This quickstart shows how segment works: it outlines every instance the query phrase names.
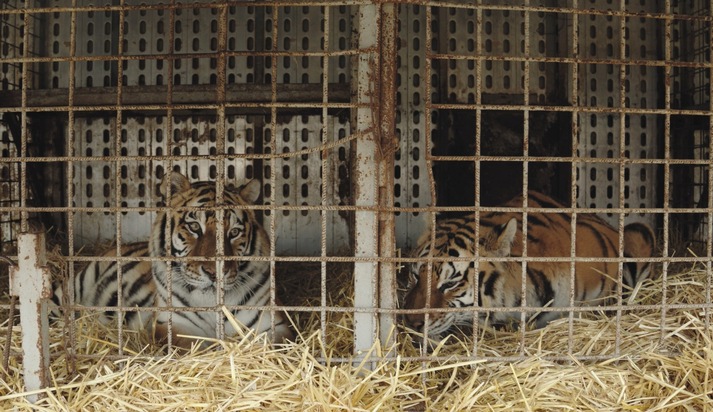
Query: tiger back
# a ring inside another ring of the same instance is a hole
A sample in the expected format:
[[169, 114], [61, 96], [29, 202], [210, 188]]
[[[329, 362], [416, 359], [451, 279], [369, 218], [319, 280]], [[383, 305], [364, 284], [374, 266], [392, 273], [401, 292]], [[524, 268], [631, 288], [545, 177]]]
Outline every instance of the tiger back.
[[[428, 271], [426, 262], [421, 260], [411, 265], [408, 293], [405, 298], [405, 309], [482, 307], [502, 308], [526, 306], [531, 307], [557, 307], [570, 306], [570, 289], [574, 293], [574, 305], [598, 305], [606, 303], [616, 290], [618, 263], [597, 259], [618, 257], [618, 232], [599, 217], [589, 214], [578, 214], [574, 257], [593, 259], [574, 263], [574, 286], [571, 285], [571, 262], [564, 259], [549, 262], [528, 261], [525, 272], [525, 302], [522, 302], [522, 261], [501, 259], [507, 257], [520, 257], [523, 253], [522, 212], [487, 212], [480, 215], [479, 240], [475, 245], [475, 214], [446, 220], [437, 223], [433, 257], [442, 261], [433, 261], [429, 294], [426, 276]], [[527, 256], [539, 258], [571, 258], [571, 217], [568, 213], [538, 211], [527, 214]], [[473, 324], [473, 311], [433, 312], [429, 315], [429, 335], [439, 336], [455, 326], [468, 326]], [[484, 324], [508, 324], [520, 320], [520, 311], [479, 311], [479, 321]], [[536, 192], [528, 192], [528, 206], [532, 208], [563, 208], [555, 200]], [[535, 311], [526, 313], [526, 319], [540, 327], [565, 313], [557, 311]], [[431, 250], [430, 229], [420, 239], [415, 256], [426, 260]], [[406, 324], [417, 331], [423, 329], [425, 318], [424, 313], [410, 313], [405, 316]], [[625, 242], [624, 253], [639, 258], [641, 253], [653, 253], [653, 246], [629, 247]], [[631, 267], [625, 266], [624, 282], [637, 282], [637, 273], [629, 273]], [[523, 197], [518, 197], [503, 205], [507, 207], [523, 207]], [[653, 242], [653, 237], [637, 236], [636, 240]], [[473, 258], [465, 261], [449, 260], [450, 257]], [[475, 254], [476, 247], [479, 255], [476, 274]], [[627, 240], [634, 242], [634, 235]]]
[[[92, 262], [83, 268], [74, 278], [73, 286], [76, 304], [89, 307], [118, 307], [120, 303], [124, 308], [150, 307], [154, 306], [155, 287], [151, 271], [151, 263], [148, 259], [148, 242], [138, 242], [122, 245], [120, 255], [127, 260], [118, 261], [116, 247], [111, 248], [102, 255], [103, 260]], [[124, 312], [123, 322], [130, 329], [135, 330], [144, 329], [153, 315], [149, 312], [144, 312], [133, 310], [128, 310]], [[61, 302], [65, 299], [62, 285], [56, 285], [52, 299], [56, 307], [70, 302]], [[106, 324], [116, 319], [116, 311], [111, 310], [100, 313], [99, 320]], [[121, 267], [121, 288], [123, 300], [119, 303], [119, 267]], [[58, 315], [56, 310], [53, 315]]]

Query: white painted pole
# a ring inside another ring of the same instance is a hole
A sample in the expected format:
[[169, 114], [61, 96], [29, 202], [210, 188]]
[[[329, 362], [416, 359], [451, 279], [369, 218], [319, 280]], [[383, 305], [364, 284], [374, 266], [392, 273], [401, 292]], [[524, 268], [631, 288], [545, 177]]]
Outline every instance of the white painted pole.
[[[374, 207], [378, 205], [377, 152], [378, 148], [375, 139], [374, 120], [374, 104], [378, 99], [374, 85], [378, 70], [378, 53], [359, 54], [357, 72], [357, 103], [368, 105], [357, 110], [356, 128], [358, 133], [368, 132], [356, 141], [356, 152], [353, 158], [355, 162], [354, 195], [356, 206]], [[354, 266], [355, 308], [360, 309], [375, 310], [378, 304], [378, 264], [375, 260], [355, 262]], [[378, 255], [378, 220], [376, 211], [356, 210], [355, 215], [355, 257], [376, 259]], [[360, 49], [376, 48], [378, 42], [379, 24], [378, 6], [374, 5], [361, 5], [358, 10], [358, 45]], [[354, 317], [355, 338], [354, 349], [357, 358], [365, 355], [375, 342], [377, 334], [377, 313], [355, 312]]]
[[[52, 294], [50, 275], [46, 263], [45, 242], [44, 233], [28, 233], [18, 235], [18, 267], [10, 267], [10, 293], [18, 297], [20, 310], [20, 321], [22, 333], [22, 345], [25, 391], [32, 392], [45, 388], [49, 382], [49, 341], [47, 303]], [[27, 396], [28, 402], [35, 403], [40, 396], [35, 393]]]

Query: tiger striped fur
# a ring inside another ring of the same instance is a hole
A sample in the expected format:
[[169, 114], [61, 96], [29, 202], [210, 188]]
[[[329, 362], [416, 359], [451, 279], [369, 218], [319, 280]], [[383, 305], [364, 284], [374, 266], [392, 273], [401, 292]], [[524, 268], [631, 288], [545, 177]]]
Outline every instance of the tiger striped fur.
[[[557, 307], [570, 306], [570, 262], [528, 262], [526, 268], [525, 304], [522, 300], [522, 261], [490, 259], [523, 255], [522, 212], [492, 212], [481, 214], [478, 245], [479, 257], [476, 274], [475, 255], [475, 218], [473, 214], [464, 217], [447, 219], [437, 223], [432, 257], [447, 258], [443, 261], [433, 261], [429, 304], [426, 260], [431, 250], [431, 230], [426, 231], [418, 243], [415, 256], [423, 259], [411, 265], [409, 275], [409, 289], [405, 299], [405, 309], [483, 307]], [[571, 257], [571, 215], [564, 213], [528, 212], [527, 257]], [[579, 261], [575, 263], [574, 305], [603, 305], [615, 294], [618, 269], [618, 262], [593, 260], [588, 262]], [[619, 256], [617, 231], [599, 217], [589, 214], [578, 214], [576, 220], [576, 241], [575, 256], [581, 258], [614, 258]], [[653, 256], [655, 244], [653, 232], [644, 224], [636, 223], [625, 227], [624, 244], [624, 256], [637, 258]], [[473, 325], [474, 310], [453, 312], [432, 312], [429, 316], [429, 336], [439, 337], [454, 326]], [[494, 325], [509, 324], [520, 320], [520, 311], [479, 311], [479, 323]], [[649, 262], [639, 262], [624, 265], [623, 282], [631, 287], [650, 274]], [[534, 311], [526, 313], [526, 319], [538, 328], [566, 313], [555, 311]], [[528, 192], [528, 206], [535, 208], [563, 208], [555, 200], [536, 192]], [[424, 326], [424, 313], [411, 313], [405, 316], [406, 325], [419, 332]], [[523, 207], [523, 197], [518, 197], [505, 204], [506, 207]], [[474, 258], [473, 261], [448, 261], [447, 257]]]
[[[158, 212], [148, 242], [122, 246], [122, 256], [161, 258], [137, 262], [131, 261], [122, 263], [124, 306], [178, 308], [172, 314], [168, 311], [155, 313], [152, 324], [155, 338], [162, 343], [168, 339], [170, 317], [172, 344], [188, 348], [194, 340], [179, 335], [216, 338], [216, 315], [218, 275], [216, 271], [218, 226], [215, 207], [223, 207], [223, 276], [224, 287], [223, 302], [239, 322], [258, 333], [271, 331], [270, 311], [229, 307], [234, 306], [264, 306], [270, 304], [269, 262], [262, 260], [242, 260], [238, 258], [269, 255], [269, 238], [251, 210], [240, 208], [256, 201], [259, 195], [260, 184], [254, 179], [239, 190], [226, 189], [223, 193], [223, 203], [217, 205], [215, 183], [206, 181], [190, 183], [186, 177], [173, 171], [170, 182], [162, 183], [162, 194], [167, 197], [169, 186], [172, 193], [167, 211]], [[117, 306], [117, 262], [98, 262], [89, 266], [75, 278], [76, 303], [95, 306]], [[276, 343], [294, 337], [285, 314], [275, 311], [275, 326], [273, 339]], [[134, 329], [147, 326], [150, 316], [139, 317], [136, 312], [127, 312], [125, 318], [127, 326]], [[223, 317], [226, 337], [236, 332], [232, 324]], [[181, 312], [180, 308], [205, 308], [204, 311], [194, 309]], [[103, 256], [116, 256], [114, 249]], [[111, 313], [102, 315], [106, 321]]]

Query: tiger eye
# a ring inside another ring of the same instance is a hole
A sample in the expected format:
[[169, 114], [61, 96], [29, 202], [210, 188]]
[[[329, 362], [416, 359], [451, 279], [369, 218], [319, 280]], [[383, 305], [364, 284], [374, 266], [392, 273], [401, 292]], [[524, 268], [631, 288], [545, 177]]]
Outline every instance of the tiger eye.
[[196, 233], [200, 233], [201, 229], [201, 227], [199, 223], [197, 222], [188, 222], [187, 225], [188, 228], [191, 232]]

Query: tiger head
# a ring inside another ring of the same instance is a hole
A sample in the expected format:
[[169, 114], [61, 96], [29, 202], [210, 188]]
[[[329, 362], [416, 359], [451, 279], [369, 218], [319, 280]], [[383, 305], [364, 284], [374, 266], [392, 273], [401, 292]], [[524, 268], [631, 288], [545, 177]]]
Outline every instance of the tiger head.
[[[413, 264], [409, 273], [409, 290], [405, 298], [405, 309], [419, 309], [460, 308], [473, 307], [475, 303], [475, 293], [478, 293], [478, 304], [483, 307], [504, 306], [501, 295], [495, 291], [503, 289], [502, 282], [508, 281], [508, 277], [497, 274], [513, 272], [509, 262], [493, 261], [487, 258], [509, 256], [517, 231], [518, 222], [514, 218], [503, 224], [494, 227], [479, 239], [478, 278], [478, 288], [474, 284], [476, 266], [474, 252], [473, 231], [450, 231], [446, 233], [438, 228], [436, 234], [436, 246], [433, 251], [433, 258], [473, 258], [473, 261], [459, 260], [434, 260], [431, 269], [430, 296], [429, 300], [428, 263], [424, 260], [428, 257], [431, 246], [429, 232], [418, 251], [418, 257], [424, 259]], [[440, 337], [452, 328], [463, 326], [467, 327], [473, 324], [473, 311], [438, 312], [429, 310], [429, 323], [428, 334], [432, 337]], [[417, 332], [423, 331], [425, 320], [425, 313], [410, 313], [404, 316], [406, 325]], [[485, 312], [479, 312], [479, 321], [484, 322], [486, 318]]]
[[[222, 204], [217, 204], [215, 182], [204, 181], [191, 183], [186, 177], [177, 172], [171, 172], [170, 180], [165, 179], [161, 186], [161, 191], [170, 209], [159, 212], [154, 224], [150, 241], [150, 255], [157, 257], [184, 257], [193, 259], [170, 261], [174, 284], [185, 286], [189, 290], [213, 290], [219, 281], [216, 270], [217, 244], [217, 234], [222, 231], [223, 255], [227, 257], [263, 255], [270, 248], [267, 234], [257, 221], [253, 210], [243, 207], [255, 203], [259, 195], [261, 185], [255, 179], [238, 189], [224, 188]], [[226, 292], [238, 286], [249, 278], [263, 276], [268, 270], [268, 263], [264, 261], [225, 259], [223, 263], [223, 277]], [[154, 261], [154, 275], [167, 278], [167, 261]], [[223, 227], [218, 227], [217, 208], [221, 208], [223, 213]], [[170, 201], [168, 194], [169, 187], [171, 192]]]

